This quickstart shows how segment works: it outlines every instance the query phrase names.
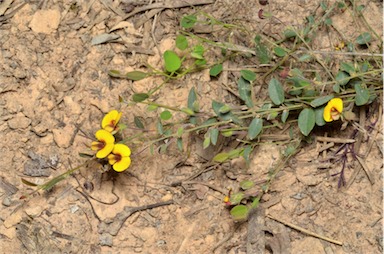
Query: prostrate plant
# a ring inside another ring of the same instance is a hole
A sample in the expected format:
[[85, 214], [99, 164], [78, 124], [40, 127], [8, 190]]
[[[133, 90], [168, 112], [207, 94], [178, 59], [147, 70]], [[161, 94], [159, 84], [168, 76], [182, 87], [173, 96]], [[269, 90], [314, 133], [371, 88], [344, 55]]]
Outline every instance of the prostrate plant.
[[40, 185], [31, 182], [24, 179], [21, 179], [24, 184], [31, 186], [36, 187], [35, 191], [25, 196], [20, 197], [25, 198], [40, 190], [49, 190], [59, 182], [65, 179], [76, 171], [88, 164], [89, 160], [97, 160], [102, 164], [106, 162], [110, 164], [113, 169], [118, 172], [123, 172], [130, 166], [131, 162], [130, 156], [131, 152], [130, 148], [126, 145], [121, 143], [115, 143], [116, 141], [115, 135], [121, 130], [124, 125], [119, 125], [119, 123], [122, 113], [115, 110], [113, 110], [106, 114], [101, 123], [102, 129], [98, 130], [95, 134], [97, 141], [93, 141], [90, 146], [91, 150], [96, 151], [96, 155], [80, 154], [84, 157], [92, 157], [84, 163], [74, 168], [69, 170], [45, 183]]

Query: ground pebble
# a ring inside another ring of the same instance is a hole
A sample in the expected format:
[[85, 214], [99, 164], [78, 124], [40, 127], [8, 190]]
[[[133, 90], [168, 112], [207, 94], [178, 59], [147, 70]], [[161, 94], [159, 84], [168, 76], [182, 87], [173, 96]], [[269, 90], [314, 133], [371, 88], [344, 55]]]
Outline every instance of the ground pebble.
[[113, 241], [113, 239], [111, 235], [107, 233], [104, 233], [99, 236], [100, 244], [102, 246], [107, 246], [112, 247]]
[[28, 127], [31, 123], [31, 120], [28, 118], [22, 115], [19, 115], [9, 120], [8, 121], [8, 126], [12, 129], [24, 129]]

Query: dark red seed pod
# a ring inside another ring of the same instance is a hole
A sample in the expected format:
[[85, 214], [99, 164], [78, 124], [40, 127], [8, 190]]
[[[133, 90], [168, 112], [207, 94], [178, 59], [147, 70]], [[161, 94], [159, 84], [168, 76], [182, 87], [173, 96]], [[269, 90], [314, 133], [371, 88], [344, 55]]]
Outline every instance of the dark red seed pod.
[[264, 10], [263, 12], [263, 9], [260, 9], [258, 12], [258, 16], [260, 19], [264, 19], [265, 18], [263, 14]]
[[265, 5], [269, 4], [269, 1], [267, 0], [259, 0], [259, 4], [261, 5]]

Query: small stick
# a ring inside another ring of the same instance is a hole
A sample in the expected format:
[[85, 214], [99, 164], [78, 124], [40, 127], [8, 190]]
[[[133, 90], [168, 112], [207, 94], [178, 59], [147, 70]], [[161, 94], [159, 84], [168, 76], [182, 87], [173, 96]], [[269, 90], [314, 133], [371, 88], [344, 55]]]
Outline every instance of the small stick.
[[123, 17], [123, 21], [137, 14], [148, 10], [157, 9], [165, 9], [180, 8], [193, 6], [198, 5], [202, 5], [211, 4], [215, 2], [214, 0], [192, 0], [188, 1], [174, 1], [169, 4], [159, 3], [149, 4], [135, 10]]
[[319, 136], [315, 138], [318, 140], [316, 141], [326, 142], [343, 143], [354, 143], [357, 141], [353, 139], [334, 138], [330, 137], [323, 137]]
[[341, 246], [343, 245], [342, 242], [325, 237], [309, 231], [293, 224], [286, 222], [280, 219], [278, 219], [270, 215], [267, 215], [267, 217], [285, 225], [294, 229], [301, 232], [314, 237], [330, 242]]

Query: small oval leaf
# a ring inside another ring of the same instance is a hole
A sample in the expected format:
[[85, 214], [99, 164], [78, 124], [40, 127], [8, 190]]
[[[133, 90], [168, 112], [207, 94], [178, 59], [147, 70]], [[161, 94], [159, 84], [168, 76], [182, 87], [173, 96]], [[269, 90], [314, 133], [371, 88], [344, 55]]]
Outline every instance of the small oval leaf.
[[263, 120], [259, 118], [254, 118], [250, 124], [248, 130], [247, 138], [251, 140], [255, 139], [261, 132], [262, 130], [263, 124]]
[[172, 113], [170, 111], [166, 110], [162, 112], [161, 111], [160, 118], [163, 120], [168, 120], [172, 118]]
[[369, 92], [369, 90], [358, 83], [359, 84], [355, 84], [356, 97], [355, 98], [355, 103], [357, 106], [361, 106], [367, 104], [367, 101], [368, 103], [370, 97]]
[[232, 216], [233, 220], [238, 221], [242, 221], [247, 219], [248, 217], [249, 210], [247, 206], [243, 205], [238, 205], [234, 207], [233, 207], [230, 212], [231, 216]]
[[245, 181], [240, 182], [240, 186], [243, 190], [247, 190], [253, 187], [255, 184], [253, 181], [247, 180], [243, 180]]
[[253, 71], [247, 70], [241, 70], [240, 72], [242, 77], [246, 80], [250, 82], [254, 81], [256, 79], [256, 75]]
[[222, 153], [220, 153], [216, 155], [213, 159], [213, 161], [221, 163], [225, 161], [229, 158], [229, 154], [224, 152]]
[[315, 113], [313, 109], [311, 108], [304, 108], [300, 113], [298, 118], [298, 122], [299, 128], [301, 132], [304, 136], [308, 136], [310, 132], [311, 132], [315, 125]]
[[183, 35], [179, 35], [181, 34], [177, 35], [176, 40], [176, 47], [181, 50], [185, 50], [188, 46], [188, 43], [187, 38]]
[[146, 93], [138, 93], [134, 94], [132, 98], [134, 102], [141, 102], [147, 99], [148, 97], [149, 99], [149, 95]]
[[284, 95], [284, 91], [282, 86], [280, 82], [277, 79], [273, 78], [272, 78], [269, 83], [268, 88], [269, 97], [275, 105], [279, 105], [283, 103], [285, 99]]
[[217, 143], [219, 132], [220, 131], [216, 128], [212, 129], [210, 129], [210, 137], [212, 145], [216, 145]]
[[174, 51], [170, 50], [166, 50], [163, 55], [165, 63], [165, 69], [169, 72], [171, 73], [177, 71], [181, 66], [181, 61], [179, 57]]
[[150, 74], [144, 72], [138, 71], [130, 71], [132, 72], [128, 72], [125, 74], [126, 78], [134, 81], [135, 81], [141, 80], [145, 78]]
[[330, 100], [334, 98], [334, 96], [332, 95], [327, 95], [329, 96], [325, 96], [314, 99], [310, 104], [313, 108], [315, 108], [323, 105], [329, 101]]
[[212, 76], [215, 77], [221, 73], [223, 69], [223, 68], [222, 64], [217, 64], [213, 66], [212, 66], [209, 73], [211, 77]]

